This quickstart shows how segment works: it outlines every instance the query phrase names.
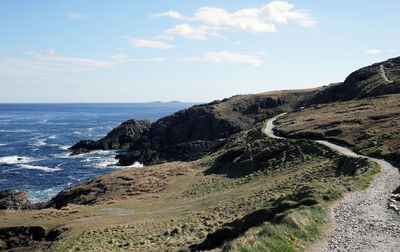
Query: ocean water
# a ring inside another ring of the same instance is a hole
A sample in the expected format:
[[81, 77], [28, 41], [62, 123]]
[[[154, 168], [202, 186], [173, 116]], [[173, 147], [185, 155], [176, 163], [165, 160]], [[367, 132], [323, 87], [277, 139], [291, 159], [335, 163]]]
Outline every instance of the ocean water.
[[75, 156], [68, 156], [71, 152], [68, 148], [80, 140], [89, 139], [97, 140], [103, 137], [112, 129], [128, 119], [147, 119], [153, 122], [160, 118], [192, 105], [188, 103], [123, 103], [119, 104], [0, 104], [0, 190], [12, 189], [29, 191], [29, 199], [33, 202], [46, 201], [63, 189], [68, 186], [82, 182], [98, 175], [125, 168], [113, 165], [118, 161], [114, 157], [118, 151], [97, 151], [87, 154]]

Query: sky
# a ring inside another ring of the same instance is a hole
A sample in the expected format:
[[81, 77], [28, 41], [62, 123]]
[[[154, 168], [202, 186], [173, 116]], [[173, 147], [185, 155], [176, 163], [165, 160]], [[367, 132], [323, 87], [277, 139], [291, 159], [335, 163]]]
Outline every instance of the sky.
[[400, 0], [291, 0], [287, 1], [249, 0], [245, 1], [225, 0], [214, 1], [184, 0], [152, 0], [146, 1], [110, 0], [34, 0], [5, 0], [0, 2], [0, 103], [18, 102], [142, 102], [178, 100], [185, 102], [206, 102], [239, 94], [257, 93], [275, 90], [309, 88], [342, 81], [352, 72], [362, 67], [400, 55], [400, 34], [398, 28], [400, 21]]

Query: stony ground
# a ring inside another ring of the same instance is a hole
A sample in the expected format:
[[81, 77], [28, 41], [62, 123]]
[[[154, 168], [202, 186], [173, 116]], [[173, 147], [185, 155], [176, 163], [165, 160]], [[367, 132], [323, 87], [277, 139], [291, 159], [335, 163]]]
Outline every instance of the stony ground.
[[381, 173], [377, 175], [370, 187], [366, 191], [350, 193], [337, 203], [331, 206], [331, 218], [334, 225], [334, 231], [329, 235], [327, 239], [317, 250], [320, 251], [400, 251], [400, 215], [393, 210], [388, 208], [388, 200], [392, 192], [397, 186], [400, 180], [399, 171], [388, 163], [382, 160], [373, 159], [381, 166]]
[[[395, 210], [388, 207], [392, 192], [396, 189], [399, 183], [400, 179], [399, 169], [393, 166], [389, 163], [381, 159], [370, 158], [374, 161], [381, 167], [381, 173], [377, 175], [367, 190], [357, 192], [349, 193], [341, 200], [334, 204], [330, 208], [331, 212], [330, 217], [334, 228], [325, 240], [311, 249], [322, 252], [335, 251], [400, 251], [400, 216]], [[347, 148], [325, 141], [317, 141], [345, 155], [356, 157], [365, 157], [357, 154]], [[279, 116], [270, 119], [265, 131], [269, 136], [274, 136], [273, 130], [273, 123]]]

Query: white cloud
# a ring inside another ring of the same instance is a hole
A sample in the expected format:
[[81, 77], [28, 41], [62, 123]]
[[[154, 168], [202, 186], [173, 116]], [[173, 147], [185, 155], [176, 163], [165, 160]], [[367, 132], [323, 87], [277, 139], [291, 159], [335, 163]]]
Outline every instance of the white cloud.
[[38, 60], [20, 58], [12, 57], [0, 57], [0, 77], [14, 77], [37, 76], [47, 76], [62, 73], [60, 72], [75, 73], [81, 73], [93, 70], [90, 68], [62, 63], [47, 62]]
[[56, 53], [57, 52], [53, 49], [48, 49], [47, 54], [51, 55], [55, 55]]
[[76, 66], [89, 67], [95, 67], [106, 68], [113, 67], [113, 63], [109, 62], [96, 60], [87, 58], [71, 57], [59, 56], [57, 55], [55, 50], [53, 49], [49, 49], [46, 53], [42, 53], [34, 51], [29, 52], [29, 54], [35, 58], [35, 59], [47, 62], [57, 62], [74, 65]]
[[67, 17], [70, 19], [77, 20], [81, 19], [86, 18], [86, 15], [78, 13], [70, 13], [66, 15], [68, 16]]
[[377, 54], [382, 52], [382, 50], [378, 49], [369, 49], [371, 50], [367, 50], [366, 53], [371, 54]]
[[254, 15], [254, 9], [251, 12], [250, 9], [245, 9], [234, 13], [230, 13], [224, 9], [220, 8], [212, 7], [203, 7], [198, 9], [194, 16], [194, 20], [202, 22], [206, 24], [215, 26], [224, 29], [241, 32], [251, 32], [255, 33], [260, 32], [275, 32], [276, 30], [275, 25], [264, 21], [259, 18], [258, 15]]
[[165, 61], [165, 58], [158, 57], [148, 58], [128, 58], [130, 57], [126, 54], [115, 54], [111, 56], [112, 59], [121, 62], [160, 62]]
[[25, 52], [25, 54], [18, 57], [0, 56], [0, 77], [10, 77], [39, 76], [47, 76], [62, 73], [81, 73], [90, 71], [96, 68], [108, 68], [113, 67], [115, 63], [112, 62], [102, 61], [86, 58], [58, 56], [54, 49], [50, 49], [45, 53], [34, 51]]
[[160, 34], [162, 35], [154, 36], [153, 39], [156, 40], [173, 40], [174, 38], [173, 36], [164, 34]]
[[202, 59], [198, 57], [188, 57], [186, 58], [182, 58], [175, 60], [178, 61], [182, 62], [193, 61], [198, 61]]
[[241, 45], [241, 41], [238, 40], [234, 42], [233, 45], [237, 46]]
[[167, 34], [176, 34], [180, 35], [185, 38], [190, 39], [205, 40], [206, 38], [207, 32], [210, 28], [207, 26], [203, 26], [195, 27], [189, 24], [180, 24], [173, 27], [175, 28], [168, 29], [164, 32]]
[[[204, 39], [207, 34], [206, 31], [210, 29], [214, 31], [212, 35], [217, 35], [217, 31], [222, 30], [227, 30], [239, 32], [264, 33], [271, 33], [276, 32], [276, 28], [275, 24], [286, 24], [290, 21], [293, 21], [304, 27], [308, 27], [316, 24], [317, 23], [309, 14], [306, 10], [301, 10], [295, 9], [294, 5], [284, 1], [273, 1], [259, 8], [254, 8], [242, 9], [232, 13], [222, 8], [212, 7], [202, 7], [197, 10], [192, 17], [188, 17], [182, 16], [179, 12], [171, 11], [156, 14], [153, 16], [162, 17], [169, 17], [177, 19], [182, 19], [193, 22], [201, 22], [204, 24], [202, 29], [203, 33], [196, 33], [196, 36], [184, 35], [189, 38]], [[177, 34], [181, 34], [184, 31], [190, 31], [188, 24], [181, 24], [182, 27], [177, 26], [166, 31], [176, 30]], [[177, 30], [178, 28], [182, 30], [180, 33]]]
[[204, 57], [204, 60], [207, 61], [218, 63], [225, 62], [237, 63], [241, 63], [250, 65], [255, 66], [260, 66], [263, 62], [259, 57], [251, 55], [233, 53], [225, 51], [221, 51], [223, 52], [211, 52], [207, 53]]
[[219, 63], [225, 62], [234, 63], [238, 63], [245, 64], [253, 66], [260, 66], [264, 63], [263, 62], [258, 56], [250, 55], [246, 54], [234, 53], [226, 51], [221, 51], [223, 52], [210, 52], [206, 53], [203, 57], [191, 57], [178, 59], [175, 61], [201, 61]]
[[166, 49], [172, 48], [175, 46], [162, 41], [154, 40], [137, 39], [133, 38], [125, 37], [126, 38], [129, 40], [133, 47], [138, 48], [147, 48]]
[[293, 20], [301, 25], [306, 27], [314, 25], [317, 23], [309, 14], [306, 10], [294, 10], [294, 5], [284, 1], [274, 1], [257, 10], [259, 11], [258, 16], [263, 19], [268, 20], [275, 22], [279, 24], [287, 24], [289, 20]]
[[174, 11], [170, 10], [171, 11], [161, 13], [157, 13], [150, 16], [155, 17], [168, 17], [176, 19], [181, 19], [184, 17], [178, 12]]

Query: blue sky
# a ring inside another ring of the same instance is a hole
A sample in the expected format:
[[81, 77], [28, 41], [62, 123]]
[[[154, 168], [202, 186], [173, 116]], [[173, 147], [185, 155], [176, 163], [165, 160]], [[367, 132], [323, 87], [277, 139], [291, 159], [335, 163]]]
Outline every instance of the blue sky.
[[363, 66], [400, 55], [400, 33], [398, 33], [400, 0], [348, 0], [322, 1], [314, 0], [280, 1], [255, 0], [241, 1], [196, 1], [192, 0], [178, 1], [163, 0], [155, 1], [110, 1], [106, 0], [32, 1], [0, 1], [0, 102], [140, 102], [177, 100], [191, 102], [204, 102], [239, 94], [256, 93], [274, 90], [315, 87], [341, 81], [351, 72]]

